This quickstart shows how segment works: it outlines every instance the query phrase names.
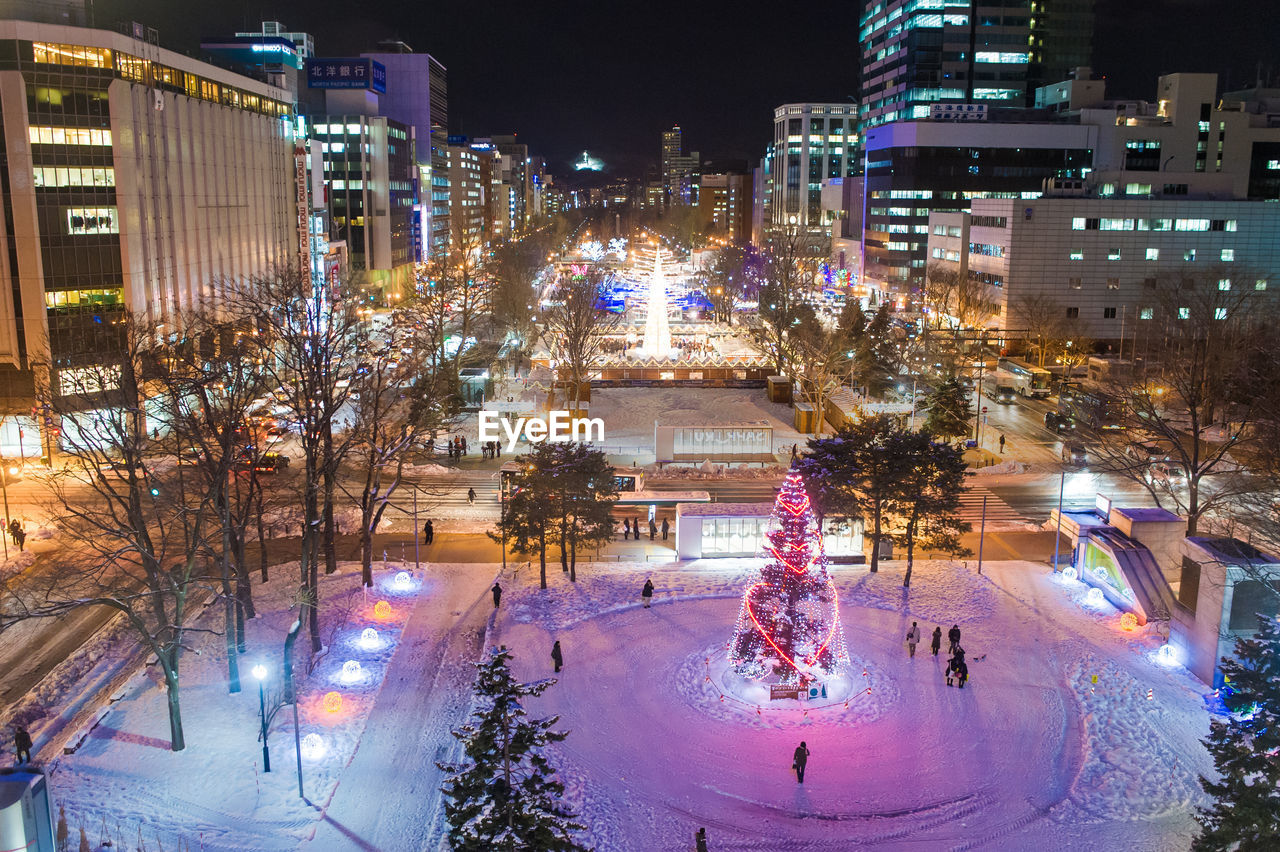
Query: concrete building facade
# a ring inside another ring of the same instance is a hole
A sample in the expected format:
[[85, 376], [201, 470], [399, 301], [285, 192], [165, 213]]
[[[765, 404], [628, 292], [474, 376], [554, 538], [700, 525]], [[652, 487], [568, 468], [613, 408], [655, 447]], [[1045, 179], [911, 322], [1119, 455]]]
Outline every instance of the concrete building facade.
[[823, 232], [829, 224], [822, 214], [821, 189], [824, 179], [849, 177], [857, 169], [857, 107], [851, 104], [794, 103], [779, 105], [774, 112], [774, 131], [771, 162], [768, 169], [770, 180], [770, 226], [776, 229], [793, 225], [807, 232]]
[[[308, 252], [304, 161], [300, 202], [290, 93], [119, 33], [22, 21], [0, 21], [0, 135], [5, 173], [0, 194], [0, 220], [8, 248], [0, 258], [0, 406], [9, 413], [31, 415], [37, 372], [47, 371], [55, 393], [83, 367], [112, 362], [119, 345], [112, 326], [128, 310], [158, 322], [183, 310], [217, 305], [220, 279], [246, 279], [281, 266], [303, 266]], [[39, 455], [40, 424], [25, 423], [25, 455]], [[15, 451], [21, 418], [8, 418], [3, 452]]]

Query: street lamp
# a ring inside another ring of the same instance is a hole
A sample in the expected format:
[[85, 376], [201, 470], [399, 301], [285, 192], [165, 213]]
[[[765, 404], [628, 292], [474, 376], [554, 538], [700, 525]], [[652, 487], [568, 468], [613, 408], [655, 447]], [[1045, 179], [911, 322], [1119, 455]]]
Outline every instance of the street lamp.
[[261, 732], [263, 755], [264, 772], [271, 772], [267, 737], [267, 722], [265, 710], [265, 701], [264, 682], [268, 672], [264, 664], [259, 663], [252, 667], [251, 672], [258, 681], [259, 685]]

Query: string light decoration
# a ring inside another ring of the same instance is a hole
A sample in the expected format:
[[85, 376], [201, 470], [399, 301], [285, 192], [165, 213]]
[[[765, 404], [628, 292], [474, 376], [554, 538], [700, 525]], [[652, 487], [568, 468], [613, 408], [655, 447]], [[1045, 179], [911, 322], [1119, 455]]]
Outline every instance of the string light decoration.
[[776, 676], [781, 684], [792, 684], [841, 672], [850, 662], [839, 617], [837, 592], [828, 574], [821, 536], [801, 475], [795, 470], [789, 472], [778, 494], [765, 547], [769, 557], [761, 572], [761, 580], [746, 590], [729, 649], [730, 661], [740, 675], [760, 681]]

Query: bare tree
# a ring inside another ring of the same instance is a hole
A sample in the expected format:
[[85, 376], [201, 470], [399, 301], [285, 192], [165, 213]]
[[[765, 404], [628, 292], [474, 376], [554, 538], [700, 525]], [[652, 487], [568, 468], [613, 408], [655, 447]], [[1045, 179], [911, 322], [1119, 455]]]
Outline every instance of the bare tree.
[[154, 326], [134, 316], [123, 313], [95, 343], [109, 346], [57, 364], [37, 395], [57, 421], [68, 463], [47, 477], [66, 541], [57, 558], [62, 562], [59, 569], [39, 575], [19, 588], [6, 589], [0, 630], [27, 618], [59, 618], [77, 608], [103, 606], [120, 612], [137, 640], [154, 656], [165, 681], [172, 751], [186, 747], [180, 708], [180, 663], [187, 635], [199, 629], [188, 623], [198, 590], [207, 589], [205, 558], [210, 530], [216, 528], [217, 513], [205, 489], [189, 487], [171, 456], [158, 455], [150, 436], [144, 399], [167, 406], [149, 379], [160, 354]]
[[306, 275], [289, 270], [251, 281], [241, 290], [242, 304], [255, 307], [255, 321], [267, 336], [270, 354], [263, 365], [277, 386], [273, 395], [289, 412], [299, 431], [304, 464], [300, 564], [300, 598], [307, 617], [313, 652], [318, 652], [322, 646], [318, 616], [318, 564], [322, 549], [326, 560], [326, 574], [336, 570], [333, 516], [337, 469], [351, 443], [350, 430], [344, 435], [340, 418], [350, 399], [350, 387], [357, 374], [361, 354], [366, 351], [367, 329], [359, 314], [357, 300], [346, 293], [347, 287], [312, 287]]
[[787, 339], [793, 328], [802, 322], [804, 310], [807, 306], [801, 297], [809, 289], [817, 263], [826, 257], [823, 239], [794, 227], [774, 235], [764, 258], [759, 295], [758, 321], [751, 328], [756, 347], [763, 355], [772, 359], [777, 375], [787, 375], [789, 364], [793, 356], [792, 342]]
[[[257, 437], [250, 432], [249, 411], [254, 403], [269, 387], [258, 365], [264, 353], [250, 317], [202, 313], [175, 316], [165, 327], [165, 348], [154, 359], [155, 381], [165, 401], [166, 438], [179, 465], [188, 467], [187, 488], [203, 490], [216, 511], [220, 542], [208, 555], [218, 564], [225, 611], [229, 688], [232, 693], [240, 691], [237, 652], [245, 651], [244, 621], [254, 616], [249, 570], [243, 559], [243, 513], [234, 510], [232, 481], [237, 467], [260, 456]], [[159, 436], [159, 424], [153, 427], [153, 435]]]
[[[1244, 474], [1236, 458], [1252, 455], [1260, 439], [1255, 425], [1267, 414], [1267, 404], [1278, 376], [1270, 333], [1278, 315], [1273, 294], [1253, 290], [1253, 277], [1238, 268], [1185, 269], [1159, 281], [1147, 293], [1150, 324], [1136, 345], [1137, 360], [1131, 369], [1115, 369], [1100, 385], [1121, 411], [1126, 431], [1098, 429], [1094, 435], [1099, 452], [1112, 469], [1146, 486], [1158, 503], [1170, 504], [1187, 517], [1188, 535], [1195, 535], [1204, 517], [1259, 489], [1261, 482]], [[1134, 440], [1144, 440], [1166, 459], [1154, 459], [1131, 446]]]
[[935, 325], [953, 328], [959, 330], [984, 327], [996, 316], [997, 306], [992, 294], [990, 286], [978, 280], [972, 275], [962, 275], [957, 265], [934, 262], [927, 266], [924, 292], [926, 305], [931, 308], [935, 319]]
[[1022, 295], [1014, 299], [1010, 307], [1011, 320], [1021, 332], [1029, 354], [1039, 367], [1044, 367], [1054, 348], [1054, 342], [1061, 339], [1065, 307], [1055, 298], [1045, 293]]
[[562, 276], [553, 295], [553, 302], [544, 311], [547, 338], [558, 358], [561, 375], [570, 383], [568, 398], [571, 408], [576, 408], [581, 385], [589, 380], [591, 371], [598, 360], [607, 337], [616, 330], [621, 320], [621, 315], [609, 312], [601, 306], [601, 300], [607, 294], [608, 282], [606, 274], [597, 266], [582, 272]]

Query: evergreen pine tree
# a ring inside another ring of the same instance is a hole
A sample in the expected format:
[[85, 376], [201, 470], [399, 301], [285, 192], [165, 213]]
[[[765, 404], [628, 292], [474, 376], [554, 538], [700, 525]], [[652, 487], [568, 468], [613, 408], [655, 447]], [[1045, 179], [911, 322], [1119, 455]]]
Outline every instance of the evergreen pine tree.
[[940, 438], [956, 438], [967, 437], [971, 432], [973, 415], [970, 403], [972, 392], [963, 386], [959, 379], [953, 376], [943, 382], [929, 394], [925, 404], [928, 413], [923, 429]]
[[567, 733], [553, 730], [560, 717], [529, 719], [521, 700], [542, 694], [555, 680], [523, 684], [516, 681], [509, 670], [510, 653], [503, 647], [492, 650], [487, 660], [477, 663], [478, 675], [474, 688], [475, 708], [468, 723], [451, 733], [464, 744], [465, 761], [458, 764], [436, 764], [450, 774], [442, 788], [450, 841], [455, 852], [482, 852], [501, 851], [576, 852], [586, 849], [572, 838], [572, 833], [585, 827], [575, 821], [576, 815], [559, 802], [564, 790], [543, 752], [548, 744], [565, 740]]
[[1260, 631], [1252, 637], [1236, 638], [1235, 659], [1224, 658], [1221, 667], [1225, 684], [1219, 694], [1230, 715], [1225, 721], [1212, 719], [1210, 734], [1204, 742], [1214, 760], [1220, 778], [1217, 782], [1201, 777], [1202, 788], [1217, 800], [1211, 808], [1202, 809], [1197, 819], [1203, 830], [1192, 846], [1195, 852], [1215, 852], [1219, 850], [1255, 851], [1280, 849], [1280, 625], [1276, 618], [1259, 615]]

